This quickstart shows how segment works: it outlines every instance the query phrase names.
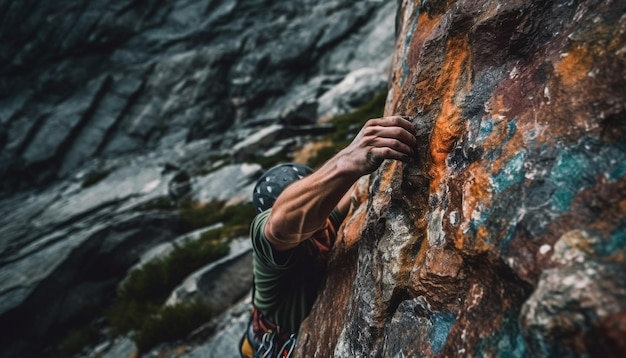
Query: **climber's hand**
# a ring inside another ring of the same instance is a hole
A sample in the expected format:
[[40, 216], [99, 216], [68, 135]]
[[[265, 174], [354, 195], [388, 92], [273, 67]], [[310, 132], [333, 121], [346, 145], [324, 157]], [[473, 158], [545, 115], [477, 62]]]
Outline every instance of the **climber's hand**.
[[414, 151], [417, 145], [416, 132], [412, 124], [407, 117], [395, 116], [386, 117], [368, 120], [351, 143], [338, 154], [341, 158], [340, 163], [343, 167], [353, 173], [360, 175], [368, 174], [376, 170], [385, 159], [391, 159], [407, 161], [414, 156]]

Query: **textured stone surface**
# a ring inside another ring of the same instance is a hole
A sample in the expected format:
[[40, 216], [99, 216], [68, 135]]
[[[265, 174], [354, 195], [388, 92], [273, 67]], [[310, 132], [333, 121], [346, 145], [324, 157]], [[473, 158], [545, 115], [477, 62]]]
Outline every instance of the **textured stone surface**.
[[[180, 238], [182, 227], [178, 209], [140, 210], [146, 204], [178, 200], [184, 195], [201, 202], [224, 200], [231, 204], [250, 201], [251, 187], [261, 168], [239, 157], [286, 155], [307, 140], [333, 129], [313, 122], [324, 113], [343, 113], [382, 90], [390, 67], [394, 33], [395, 2], [334, 0], [321, 2], [306, 0], [257, 1], [177, 0], [90, 0], [45, 2], [29, 0], [0, 0], [0, 333], [0, 357], [41, 356], [36, 352], [44, 345], [54, 345], [73, 327], [82, 326], [97, 306], [109, 303], [126, 272], [153, 248]], [[125, 340], [118, 343], [98, 342], [92, 357], [113, 346], [109, 356], [122, 355], [132, 349]], [[218, 348], [206, 344], [217, 329], [208, 329], [201, 353], [224, 351], [229, 337], [216, 340]], [[241, 313], [236, 320], [219, 326], [219, 330], [238, 329], [246, 322]], [[239, 288], [228, 293], [237, 298], [250, 284], [242, 279]], [[199, 290], [209, 290], [215, 283], [209, 279], [197, 281]], [[270, 125], [284, 130], [254, 136]], [[103, 176], [93, 185], [83, 185], [98, 174]], [[341, 93], [341, 98], [330, 99], [326, 92]], [[347, 87], [346, 76], [355, 80]]]
[[361, 180], [353, 208], [331, 259], [330, 274], [309, 319], [304, 324], [297, 351], [303, 356], [360, 356], [371, 357], [408, 356], [623, 356], [626, 352], [626, 282], [622, 276], [626, 269], [626, 20], [626, 3], [618, 1], [508, 1], [476, 0], [404, 1], [399, 6], [397, 39], [386, 113], [411, 116], [419, 135], [418, 154], [411, 163], [385, 162], [379, 171]]
[[259, 1], [173, 0], [164, 1], [100, 0], [56, 1], [54, 6], [31, 0], [0, 1], [0, 192], [43, 184], [59, 178], [63, 179], [92, 158], [109, 158], [157, 149], [168, 149], [178, 144], [202, 139], [213, 141], [213, 149], [231, 149], [235, 143], [224, 140], [225, 133], [238, 131], [242, 125], [260, 119], [276, 124], [308, 124], [331, 111], [351, 109], [355, 103], [338, 102], [324, 105], [323, 112], [318, 114], [318, 98], [341, 82], [348, 74], [364, 69], [370, 70], [347, 93], [347, 97], [367, 99], [385, 87], [393, 47], [395, 2], [333, 0], [321, 2], [306, 0]]
[[252, 269], [252, 247], [251, 240], [247, 237], [236, 239], [230, 243], [230, 250], [228, 255], [198, 270], [185, 279], [178, 287], [174, 289], [165, 304], [170, 305], [175, 305], [200, 299], [217, 312], [222, 312], [231, 306], [249, 292], [252, 285], [253, 274]]
[[[0, 327], [4, 329], [10, 326], [16, 336], [37, 339], [52, 328], [70, 321], [95, 302], [108, 299], [125, 272], [147, 251], [162, 243], [176, 241], [181, 231], [181, 221], [177, 211], [141, 211], [138, 207], [159, 198], [168, 198], [167, 185], [173, 174], [146, 160], [142, 165], [127, 166], [114, 171], [95, 185], [83, 188], [78, 184], [71, 184], [62, 190], [55, 188], [53, 197], [33, 195], [0, 201], [0, 207], [5, 207], [7, 211], [0, 219], [0, 318]], [[195, 178], [190, 198], [203, 203], [220, 200], [250, 201], [251, 186], [260, 173], [259, 164], [238, 164], [226, 166], [213, 173]], [[231, 303], [246, 293], [251, 283], [250, 253], [247, 247], [247, 257], [238, 249], [233, 251], [235, 257], [220, 263], [221, 274], [212, 275], [210, 269], [196, 282], [200, 290], [212, 285], [211, 278], [236, 275], [249, 276], [241, 279], [239, 285], [228, 286], [221, 300], [214, 298], [210, 292], [200, 296], [220, 303], [220, 309], [224, 309]], [[9, 208], [16, 205], [16, 209], [11, 213]]]

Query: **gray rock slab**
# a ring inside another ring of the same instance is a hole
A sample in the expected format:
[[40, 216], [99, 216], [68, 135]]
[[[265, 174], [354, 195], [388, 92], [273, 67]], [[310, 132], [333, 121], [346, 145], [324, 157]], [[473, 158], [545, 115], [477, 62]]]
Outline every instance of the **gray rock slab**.
[[225, 257], [208, 265], [194, 273], [184, 280], [182, 284], [174, 290], [168, 299], [165, 305], [175, 305], [199, 299], [206, 303], [214, 310], [218, 312], [223, 311], [233, 304], [250, 290], [252, 283], [252, 246], [249, 237], [233, 240], [230, 246], [230, 253]]
[[200, 202], [206, 203], [217, 200], [224, 201], [252, 202], [252, 191], [256, 180], [261, 174], [261, 166], [257, 164], [251, 164], [245, 163], [227, 166], [205, 176], [196, 178], [193, 187], [196, 188], [193, 197]]
[[276, 141], [284, 127], [282, 125], [274, 124], [253, 132], [248, 136], [234, 146], [232, 150], [234, 158], [244, 159], [248, 156], [258, 154], [260, 149], [261, 148], [269, 146]]
[[230, 357], [235, 358], [240, 357], [239, 348], [240, 340], [244, 333], [250, 318], [250, 313], [252, 308], [250, 295], [226, 312], [219, 318], [216, 330], [217, 333], [206, 342], [191, 349], [185, 356], [187, 358], [224, 357]]
[[[58, 268], [71, 253], [74, 249], [78, 247], [90, 238], [92, 234], [102, 229], [102, 225], [88, 229], [77, 235], [69, 235], [69, 231], [59, 231], [47, 236], [23, 249], [31, 254], [25, 255], [22, 259], [1, 267], [0, 272], [0, 315], [19, 305], [36, 289], [38, 284]], [[63, 240], [68, 238], [72, 240]]]
[[143, 82], [140, 77], [127, 76], [112, 80], [114, 81], [109, 90], [104, 93], [99, 105], [91, 116], [89, 121], [85, 125], [70, 146], [67, 153], [64, 158], [59, 174], [63, 177], [88, 159], [96, 155], [107, 139], [106, 135], [114, 129], [114, 125], [119, 121], [124, 111], [128, 106], [133, 97], [141, 87]]
[[82, 217], [87, 213], [91, 213], [109, 206], [119, 205], [122, 212], [128, 208], [122, 204], [133, 203], [132, 198], [143, 198], [144, 201], [153, 198], [167, 195], [167, 185], [169, 178], [161, 174], [162, 168], [153, 164], [141, 165], [137, 162], [137, 165], [129, 165], [118, 170], [114, 170], [105, 178], [93, 185], [55, 201], [38, 216], [31, 221], [34, 226], [43, 226], [56, 225]]
[[60, 152], [62, 145], [69, 140], [81, 126], [81, 122], [87, 119], [87, 112], [98, 98], [98, 92], [101, 91], [106, 82], [104, 78], [99, 78], [88, 83], [84, 90], [78, 92], [67, 100], [60, 104], [54, 109], [54, 113], [44, 122], [41, 128], [38, 128], [37, 134], [30, 143], [23, 154], [23, 158], [28, 162], [33, 163], [51, 159]]
[[325, 119], [344, 114], [349, 112], [360, 104], [365, 102], [371, 98], [372, 94], [385, 89], [387, 85], [388, 71], [383, 70], [376, 68], [361, 68], [351, 72], [339, 83], [323, 94], [319, 99], [319, 103], [317, 115], [321, 119]]

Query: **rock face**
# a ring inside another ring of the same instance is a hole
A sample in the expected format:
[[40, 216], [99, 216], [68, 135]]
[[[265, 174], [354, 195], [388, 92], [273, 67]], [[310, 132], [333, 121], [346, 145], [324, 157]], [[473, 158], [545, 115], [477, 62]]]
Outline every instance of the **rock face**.
[[[306, 139], [334, 129], [316, 120], [347, 112], [386, 88], [394, 45], [395, 2], [368, 1], [252, 0], [114, 0], [56, 1], [0, 0], [0, 333], [0, 357], [40, 356], [37, 351], [75, 322], [113, 298], [118, 283], [145, 254], [186, 234], [178, 210], [144, 209], [158, 202], [178, 203], [184, 196], [203, 204], [217, 199], [231, 205], [250, 201], [251, 187], [263, 169], [253, 159], [287, 153]], [[211, 271], [204, 270], [189, 279], [198, 291], [179, 290], [180, 297], [199, 296], [209, 302], [214, 278], [245, 275], [246, 253]], [[212, 292], [226, 302], [247, 293], [250, 281], [244, 280], [230, 292]], [[93, 350], [94, 356], [110, 343], [113, 357], [131, 349], [126, 339], [117, 344], [106, 342]], [[245, 317], [238, 314], [236, 324], [224, 331], [245, 325]], [[220, 352], [215, 348], [207, 344], [200, 352]], [[228, 339], [220, 338], [218, 346], [225, 346]]]
[[[231, 148], [240, 139], [233, 134], [245, 125], [276, 123], [296, 125], [313, 123], [318, 118], [352, 106], [361, 99], [367, 99], [386, 85], [393, 44], [393, 21], [396, 4], [370, 1], [265, 1], [209, 0], [162, 1], [106, 0], [58, 1], [53, 6], [33, 1], [9, 0], [1, 2], [0, 50], [0, 191], [63, 179], [92, 158], [108, 158], [161, 148], [169, 149], [174, 145], [199, 139], [211, 140], [211, 149]], [[351, 77], [359, 83], [343, 92], [343, 100], [324, 99], [318, 112], [319, 98], [356, 71]]]
[[538, 1], [402, 1], [398, 16], [398, 32], [386, 113], [411, 116], [419, 137], [418, 154], [411, 163], [385, 162], [380, 170], [361, 180], [354, 196], [356, 200], [331, 259], [329, 276], [309, 319], [304, 324], [298, 346], [300, 356], [380, 357], [417, 356], [624, 356], [626, 344], [626, 175], [626, 3], [617, 1]]

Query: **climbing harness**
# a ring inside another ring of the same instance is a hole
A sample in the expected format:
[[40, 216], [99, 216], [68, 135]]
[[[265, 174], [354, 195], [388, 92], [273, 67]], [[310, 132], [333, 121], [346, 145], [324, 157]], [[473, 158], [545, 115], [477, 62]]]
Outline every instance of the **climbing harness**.
[[256, 358], [288, 358], [292, 357], [293, 351], [295, 347], [296, 339], [296, 335], [292, 333], [289, 337], [282, 345], [278, 350], [274, 350], [277, 348], [275, 340], [276, 336], [275, 332], [270, 331], [264, 334], [262, 343], [257, 349], [253, 357]]
[[240, 352], [243, 358], [289, 358], [292, 356], [297, 338], [297, 334], [280, 334], [280, 328], [270, 321], [255, 308], [253, 308], [251, 318], [246, 332], [242, 338], [240, 346]]

